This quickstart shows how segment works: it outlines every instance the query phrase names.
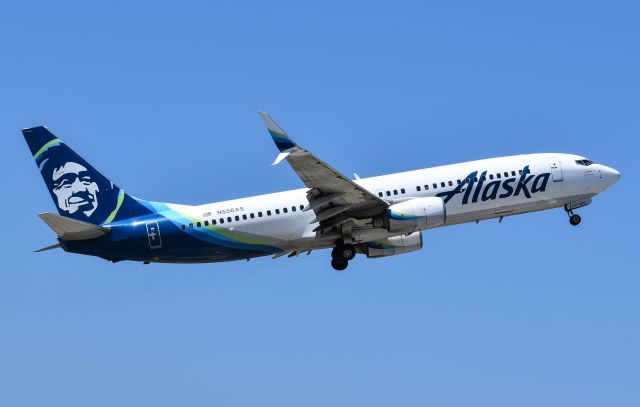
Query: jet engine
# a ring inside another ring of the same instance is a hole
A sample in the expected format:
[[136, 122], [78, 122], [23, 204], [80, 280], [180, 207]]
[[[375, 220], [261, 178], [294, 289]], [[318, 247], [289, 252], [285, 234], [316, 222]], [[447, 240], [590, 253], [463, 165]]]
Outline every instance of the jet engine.
[[391, 256], [420, 250], [423, 246], [423, 242], [421, 232], [415, 232], [408, 235], [395, 236], [390, 238], [378, 241], [374, 241], [362, 244], [364, 246], [362, 251], [366, 254], [368, 258], [375, 258]]
[[412, 199], [392, 205], [388, 208], [386, 213], [381, 217], [373, 219], [374, 227], [383, 228], [392, 231], [403, 231], [410, 232], [442, 226], [446, 220], [446, 209], [443, 200], [437, 197], [426, 197]]

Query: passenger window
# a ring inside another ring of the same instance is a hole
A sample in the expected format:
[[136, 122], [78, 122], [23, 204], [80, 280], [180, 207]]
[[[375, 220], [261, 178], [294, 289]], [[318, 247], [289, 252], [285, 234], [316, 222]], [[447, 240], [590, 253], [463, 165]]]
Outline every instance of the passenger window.
[[185, 230], [186, 228], [187, 227], [183, 224], [184, 225], [181, 225], [182, 230]]
[[380, 192], [378, 193], [379, 197], [383, 197], [383, 192]]
[[452, 181], [448, 181], [448, 185], [451, 186], [453, 186], [453, 182]]
[[266, 210], [267, 216], [271, 216], [271, 210], [267, 210], [267, 212]]
[[232, 222], [232, 218], [231, 217], [227, 217], [227, 222], [230, 222], [228, 223]]
[[398, 195], [398, 191], [397, 190], [393, 190], [393, 194], [396, 195]]
[[240, 219], [240, 218], [237, 214], [235, 217], [235, 221], [239, 221]]
[[205, 226], [209, 226], [209, 221], [207, 220], [205, 220], [204, 223]]
[[421, 187], [420, 186], [416, 186], [416, 190], [419, 191], [421, 191]]
[[286, 213], [288, 213], [288, 209], [285, 207], [284, 209], [283, 207], [283, 212]]
[[196, 224], [199, 229], [201, 226], [201, 222], [197, 222]]
[[509, 175], [508, 172], [504, 172], [504, 176], [506, 179]]
[[256, 218], [255, 217], [254, 213], [250, 213], [250, 218], [252, 219]]
[[275, 209], [275, 214], [280, 214], [280, 210], [279, 209]]
[[499, 180], [501, 177], [501, 173], [497, 173], [496, 176]]
[[522, 170], [517, 171], [519, 172], [519, 175], [522, 175]]
[[441, 187], [445, 187], [446, 183], [445, 185], [445, 182], [441, 182]]
[[301, 211], [302, 210], [304, 209], [304, 205], [300, 205], [299, 207]]
[[190, 223], [189, 226], [191, 228], [193, 228], [193, 223]]
[[258, 212], [258, 217], [262, 217], [263, 215], [261, 211]]
[[460, 179], [458, 179], [457, 182], [458, 186], [459, 185], [462, 183]]
[[424, 185], [424, 189], [427, 190], [429, 190], [429, 185]]
[[404, 188], [402, 188], [400, 192], [403, 194], [407, 193], [406, 192]]
[[389, 196], [391, 196], [391, 192], [390, 191], [386, 191], [386, 195]]
[[211, 225], [216, 225], [216, 220], [214, 219], [211, 220]]
[[219, 220], [220, 224], [224, 224], [224, 218], [220, 218]]
[[511, 172], [512, 176], [515, 176], [517, 174], [515, 173], [517, 172], [513, 171]]
[[247, 220], [247, 215], [245, 214], [242, 215], [243, 220]]
[[492, 174], [490, 174], [489, 177], [490, 180], [493, 180], [494, 179], [494, 175]]
[[437, 189], [437, 183], [433, 183], [433, 189]]
[[296, 207], [295, 206], [291, 206], [293, 207], [291, 208], [294, 213], [296, 211]]

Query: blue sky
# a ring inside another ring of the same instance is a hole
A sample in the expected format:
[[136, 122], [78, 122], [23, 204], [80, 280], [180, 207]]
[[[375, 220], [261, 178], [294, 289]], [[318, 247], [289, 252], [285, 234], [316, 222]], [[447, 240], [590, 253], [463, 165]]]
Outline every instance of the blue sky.
[[[541, 405], [636, 406], [640, 403], [640, 316], [637, 188], [633, 174], [640, 144], [640, 29], [636, 2], [554, 1], [516, 2], [186, 2], [156, 2], [9, 2], [0, 11], [0, 130], [6, 142], [0, 168], [6, 182], [1, 201], [3, 265], [0, 269], [0, 404], [15, 406], [211, 405], [224, 406], [389, 406], [537, 406]], [[52, 234], [35, 213], [55, 210], [19, 130], [44, 123], [105, 174], [139, 198], [194, 204], [301, 187], [288, 165], [270, 166], [277, 152], [255, 111], [268, 110], [292, 137], [343, 172], [369, 176], [479, 158], [529, 152], [574, 152], [620, 170], [623, 179], [580, 212], [584, 222], [574, 229], [560, 210], [427, 231], [422, 252], [378, 260], [356, 259], [344, 274], [331, 271], [327, 251], [297, 258], [202, 265], [111, 264], [99, 259], [56, 252], [33, 254], [32, 250], [55, 242]]]

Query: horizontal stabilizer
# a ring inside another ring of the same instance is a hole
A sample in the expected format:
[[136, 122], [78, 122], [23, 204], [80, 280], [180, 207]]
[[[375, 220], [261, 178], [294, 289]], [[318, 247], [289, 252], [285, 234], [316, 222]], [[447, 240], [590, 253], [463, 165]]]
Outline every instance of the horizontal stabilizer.
[[58, 243], [40, 249], [34, 250], [34, 253], [37, 253], [50, 250], [56, 249], [61, 247], [61, 245], [62, 244]]
[[49, 213], [42, 213], [38, 215], [62, 240], [85, 240], [92, 239], [103, 236], [109, 233], [110, 229], [85, 222], [57, 215]]

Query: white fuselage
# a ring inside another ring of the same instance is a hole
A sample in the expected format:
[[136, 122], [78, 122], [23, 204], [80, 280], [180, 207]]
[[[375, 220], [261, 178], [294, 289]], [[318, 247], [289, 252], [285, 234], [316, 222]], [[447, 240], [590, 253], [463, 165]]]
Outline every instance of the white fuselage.
[[[433, 197], [443, 193], [452, 191], [472, 173], [477, 172], [477, 182], [465, 186], [445, 203], [447, 217], [444, 226], [553, 208], [589, 199], [615, 183], [620, 175], [616, 171], [600, 164], [580, 165], [575, 162], [585, 157], [568, 154], [547, 153], [519, 155], [487, 159], [355, 180], [355, 182], [391, 204], [422, 197]], [[188, 214], [192, 218], [215, 223], [219, 227], [253, 236], [267, 237], [283, 250], [308, 250], [333, 246], [335, 241], [342, 237], [335, 234], [316, 237], [313, 211], [301, 211], [308, 203], [306, 196], [307, 188], [195, 206], [179, 205], [167, 205], [172, 209]], [[388, 238], [400, 233], [363, 226], [360, 230], [357, 226], [350, 231], [354, 242], [365, 242]], [[523, 170], [527, 165], [532, 177], [518, 194], [515, 190]], [[539, 178], [538, 185], [534, 185], [537, 175], [548, 174]], [[469, 187], [473, 189], [466, 194]]]

